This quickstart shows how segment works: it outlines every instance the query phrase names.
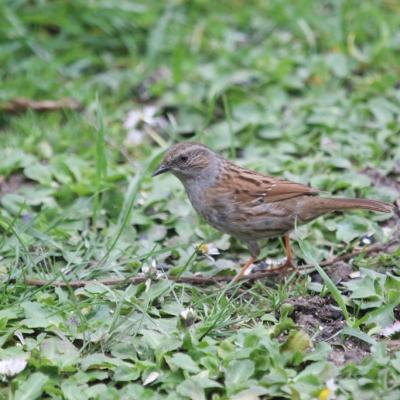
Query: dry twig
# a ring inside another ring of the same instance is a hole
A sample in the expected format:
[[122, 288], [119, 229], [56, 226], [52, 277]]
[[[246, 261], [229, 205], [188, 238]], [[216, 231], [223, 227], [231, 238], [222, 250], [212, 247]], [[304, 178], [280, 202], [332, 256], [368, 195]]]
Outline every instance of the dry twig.
[[1, 107], [4, 111], [12, 113], [22, 112], [26, 111], [30, 109], [36, 111], [50, 111], [62, 109], [79, 110], [82, 108], [81, 103], [76, 100], [68, 98], [65, 98], [57, 100], [35, 100], [24, 98], [16, 98]]
[[[59, 281], [48, 281], [37, 279], [26, 279], [25, 282], [27, 285], [38, 286], [69, 287], [76, 288], [83, 287], [88, 284], [93, 283], [98, 283], [106, 285], [138, 284], [146, 281], [149, 277], [144, 275], [128, 278], [115, 278], [96, 280], [77, 280], [69, 282]], [[389, 251], [391, 247], [400, 244], [400, 240], [395, 239], [385, 244], [375, 244], [367, 248], [363, 248], [355, 250], [349, 253], [326, 260], [320, 263], [320, 266], [325, 267], [333, 265], [340, 261], [346, 261], [358, 255], [362, 254], [366, 255], [374, 253]], [[168, 276], [160, 279], [167, 279], [179, 283], [183, 283], [195, 285], [206, 285], [215, 284], [223, 282], [228, 282], [232, 280], [232, 276], [216, 276], [212, 277], [198, 276]], [[239, 280], [246, 281], [252, 281], [279, 274], [276, 269], [266, 269], [268, 270], [252, 273], [244, 276]], [[307, 273], [314, 268], [312, 264], [305, 264], [299, 268], [302, 273]]]

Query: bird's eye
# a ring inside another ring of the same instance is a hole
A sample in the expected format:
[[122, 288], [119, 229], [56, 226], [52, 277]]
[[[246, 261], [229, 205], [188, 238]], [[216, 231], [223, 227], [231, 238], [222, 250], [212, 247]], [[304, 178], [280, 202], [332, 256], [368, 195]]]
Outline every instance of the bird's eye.
[[188, 160], [188, 156], [183, 155], [179, 157], [179, 160], [182, 162], [187, 162]]

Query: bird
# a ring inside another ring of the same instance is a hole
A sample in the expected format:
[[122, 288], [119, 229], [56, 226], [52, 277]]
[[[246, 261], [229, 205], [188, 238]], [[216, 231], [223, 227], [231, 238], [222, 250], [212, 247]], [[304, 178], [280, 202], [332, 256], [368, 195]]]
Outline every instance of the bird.
[[290, 234], [296, 226], [307, 223], [321, 216], [332, 212], [362, 209], [376, 212], [391, 213], [394, 205], [380, 201], [356, 198], [342, 198], [322, 197], [319, 190], [305, 185], [280, 178], [266, 175], [237, 165], [200, 143], [184, 141], [171, 146], [166, 152], [161, 162], [152, 175], [153, 177], [169, 172], [176, 176], [181, 182], [195, 211], [210, 225], [219, 231], [230, 235], [244, 242], [249, 250], [250, 256], [233, 279], [234, 283], [243, 278], [249, 268], [257, 259], [261, 250], [259, 244], [260, 240], [282, 236], [286, 254], [286, 261], [277, 268], [281, 273], [296, 267], [290, 243]]

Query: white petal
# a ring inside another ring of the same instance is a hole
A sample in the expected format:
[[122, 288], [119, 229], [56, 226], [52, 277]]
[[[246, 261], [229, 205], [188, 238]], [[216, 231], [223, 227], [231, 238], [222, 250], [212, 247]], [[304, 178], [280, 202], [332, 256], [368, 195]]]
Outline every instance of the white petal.
[[0, 361], [0, 374], [2, 374], [8, 376], [13, 376], [17, 374], [23, 370], [26, 366], [27, 362], [25, 358], [15, 358], [11, 359], [5, 359]]
[[124, 122], [123, 126], [127, 129], [134, 128], [142, 118], [142, 112], [139, 110], [133, 110], [129, 112]]
[[158, 378], [160, 374], [157, 372], [151, 372], [144, 381], [143, 383], [143, 387], [144, 386], [148, 385], [153, 382]]

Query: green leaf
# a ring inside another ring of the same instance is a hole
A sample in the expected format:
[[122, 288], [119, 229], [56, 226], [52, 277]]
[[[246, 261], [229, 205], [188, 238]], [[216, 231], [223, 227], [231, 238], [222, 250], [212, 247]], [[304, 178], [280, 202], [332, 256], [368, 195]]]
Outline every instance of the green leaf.
[[346, 218], [336, 224], [337, 229], [336, 236], [338, 240], [348, 243], [354, 239], [361, 236], [367, 232], [368, 232], [368, 224], [364, 223], [359, 219], [357, 219], [346, 216]]
[[[250, 388], [242, 391], [238, 393], [231, 397], [229, 398], [232, 400], [258, 400], [262, 398], [265, 398], [261, 396], [268, 395], [269, 392], [270, 394], [269, 390], [263, 387], [259, 386], [253, 386]], [[264, 397], [268, 399], [268, 396]]]
[[107, 369], [113, 369], [117, 366], [123, 364], [123, 361], [115, 358], [112, 358], [101, 353], [94, 353], [83, 358], [81, 362], [81, 366], [84, 371], [94, 368]]
[[168, 361], [176, 367], [194, 373], [196, 373], [200, 371], [200, 370], [197, 364], [193, 361], [191, 357], [184, 353], [175, 353]]
[[300, 331], [296, 331], [298, 332], [291, 332], [287, 340], [284, 344], [282, 348], [283, 350], [295, 352], [303, 352], [309, 348], [310, 348], [311, 344], [312, 344], [311, 340], [309, 336], [306, 332]]
[[113, 380], [118, 381], [134, 381], [140, 378], [141, 373], [140, 372], [138, 368], [132, 365], [122, 365], [116, 368], [113, 376]]
[[20, 385], [16, 391], [14, 399], [17, 400], [33, 400], [39, 397], [43, 393], [43, 389], [44, 385], [49, 381], [49, 377], [39, 372], [36, 372], [29, 376], [27, 380]]
[[11, 172], [17, 169], [25, 167], [35, 162], [36, 162], [36, 157], [31, 154], [26, 153], [20, 150], [11, 148], [0, 149], [0, 175], [7, 175]]
[[40, 183], [43, 185], [50, 185], [52, 181], [52, 175], [51, 168], [49, 165], [35, 164], [34, 164], [29, 166], [24, 169], [24, 173], [27, 178], [31, 179]]
[[348, 289], [352, 291], [350, 298], [355, 299], [363, 299], [374, 298], [379, 297], [375, 285], [375, 279], [369, 276], [364, 276], [363, 278], [345, 283], [343, 284], [348, 287]]
[[68, 379], [70, 380], [64, 380], [61, 385], [61, 389], [63, 394], [67, 400], [79, 400], [85, 397], [85, 389], [87, 389], [87, 385], [80, 385], [72, 379]]
[[238, 360], [230, 363], [230, 365], [226, 368], [225, 373], [225, 384], [227, 388], [234, 387], [238, 386], [239, 384], [246, 383], [253, 374], [255, 370], [254, 363], [250, 360]]
[[359, 322], [367, 325], [372, 323], [377, 325], [381, 327], [386, 327], [395, 321], [394, 308], [399, 304], [398, 302], [394, 304], [387, 304], [377, 308], [367, 313], [363, 317]]
[[26, 302], [21, 303], [21, 307], [24, 309], [26, 318], [22, 322], [26, 327], [33, 328], [45, 328], [53, 325], [57, 326], [62, 321], [61, 317], [55, 315], [51, 315], [49, 310], [37, 303], [29, 301], [24, 301]]
[[71, 342], [69, 342], [67, 338], [61, 339], [53, 337], [45, 339], [41, 344], [41, 355], [59, 368], [61, 371], [68, 368], [73, 366], [78, 363], [79, 357], [79, 352]]
[[178, 393], [189, 398], [193, 400], [206, 400], [205, 393], [204, 395], [204, 390], [199, 383], [192, 379], [186, 379], [186, 380], [179, 384], [176, 389]]
[[347, 326], [342, 329], [341, 334], [351, 336], [363, 341], [371, 345], [375, 345], [377, 344], [376, 340], [372, 338], [372, 337], [358, 329], [348, 326]]

